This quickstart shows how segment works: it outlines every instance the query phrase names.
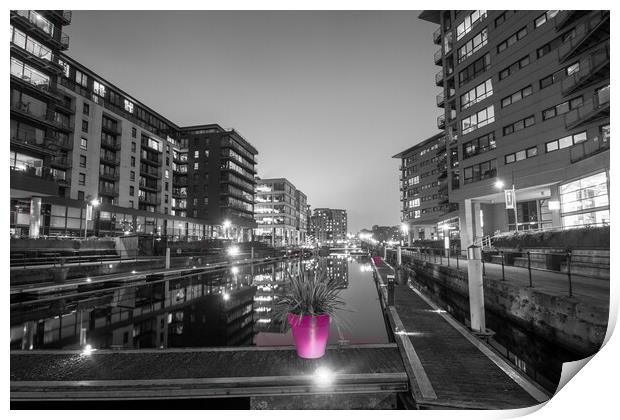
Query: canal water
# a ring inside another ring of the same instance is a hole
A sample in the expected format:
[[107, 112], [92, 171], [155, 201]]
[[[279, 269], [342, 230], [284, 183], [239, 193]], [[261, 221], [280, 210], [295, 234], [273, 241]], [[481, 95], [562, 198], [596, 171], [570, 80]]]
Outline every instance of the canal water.
[[293, 344], [291, 333], [282, 331], [282, 326], [274, 316], [276, 293], [283, 289], [286, 279], [285, 270], [296, 276], [300, 270], [311, 270], [318, 264], [325, 264], [329, 276], [341, 285], [340, 297], [345, 301], [344, 307], [338, 311], [330, 326], [329, 344], [385, 343], [389, 341], [377, 291], [374, 284], [368, 258], [344, 254], [301, 261], [297, 260], [250, 266], [238, 266], [214, 273], [195, 275], [134, 286], [117, 286], [114, 290], [100, 291], [74, 296], [69, 295], [59, 296], [50, 302], [35, 303], [11, 312], [11, 349], [80, 349], [87, 345], [97, 349], [127, 349], [228, 346], [280, 346]]

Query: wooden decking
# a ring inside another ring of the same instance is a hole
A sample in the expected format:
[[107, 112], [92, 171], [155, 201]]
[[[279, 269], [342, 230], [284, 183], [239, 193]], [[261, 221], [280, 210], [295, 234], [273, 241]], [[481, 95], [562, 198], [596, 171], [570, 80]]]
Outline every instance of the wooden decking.
[[[410, 380], [410, 385], [413, 397], [420, 408], [451, 408], [502, 409], [521, 408], [535, 405], [548, 400], [549, 396], [500, 357], [448, 314], [438, 308], [429, 300], [409, 285], [396, 283], [394, 294], [394, 306], [388, 307], [388, 317], [395, 334]], [[383, 298], [387, 301], [386, 275], [395, 273], [393, 269], [383, 261], [376, 268], [378, 282]]]
[[[141, 350], [112, 351], [108, 350], [93, 351], [89, 356], [77, 351], [15, 351], [10, 354], [11, 401], [63, 400], [152, 399], [193, 398], [350, 393], [391, 393], [408, 391], [407, 376], [397, 347], [393, 344], [382, 345], [330, 346], [323, 358], [316, 360], [299, 359], [293, 347], [260, 347]], [[320, 366], [332, 372], [329, 383], [321, 382], [315, 373]]]

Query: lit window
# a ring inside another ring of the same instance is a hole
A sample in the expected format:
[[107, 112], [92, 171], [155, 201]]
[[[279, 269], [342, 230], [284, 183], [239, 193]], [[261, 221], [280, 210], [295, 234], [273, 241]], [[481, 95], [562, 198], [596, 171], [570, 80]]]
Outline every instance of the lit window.
[[126, 98], [124, 101], [124, 107], [125, 111], [132, 113], [133, 113], [134, 109], [134, 104], [128, 100]]
[[105, 97], [106, 89], [106, 87], [102, 84], [96, 81], [94, 81], [93, 89], [94, 93], [101, 97]]

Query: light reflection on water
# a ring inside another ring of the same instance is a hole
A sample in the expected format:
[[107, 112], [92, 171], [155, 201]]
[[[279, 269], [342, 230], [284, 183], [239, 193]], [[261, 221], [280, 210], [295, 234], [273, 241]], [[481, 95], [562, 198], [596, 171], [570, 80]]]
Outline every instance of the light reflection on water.
[[[78, 299], [67, 298], [11, 312], [11, 349], [78, 349], [87, 344], [97, 349], [112, 348], [117, 349], [259, 345], [293, 345], [290, 333], [281, 333], [281, 326], [273, 317], [275, 302], [274, 296], [284, 287], [284, 268], [294, 275], [301, 269], [310, 269], [317, 265], [317, 260], [292, 260], [288, 262], [248, 266], [237, 266], [225, 271], [138, 286], [125, 287], [106, 292], [94, 292]], [[336, 314], [337, 322], [331, 322], [329, 343], [388, 343], [388, 339], [378, 297], [371, 275], [363, 269], [368, 261], [361, 261], [345, 256], [321, 257], [327, 267], [328, 274], [342, 284], [341, 297], [347, 305]]]

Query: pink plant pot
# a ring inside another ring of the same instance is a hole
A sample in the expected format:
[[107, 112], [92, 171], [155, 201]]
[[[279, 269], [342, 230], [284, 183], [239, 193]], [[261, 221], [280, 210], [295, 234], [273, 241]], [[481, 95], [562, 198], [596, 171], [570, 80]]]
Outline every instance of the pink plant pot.
[[288, 322], [291, 327], [294, 340], [298, 356], [307, 359], [313, 359], [322, 357], [324, 355], [328, 339], [330, 318], [328, 314], [314, 316], [308, 315], [302, 316], [290, 313], [288, 315]]
[[372, 258], [375, 265], [379, 265], [381, 263], [382, 259], [380, 256], [373, 256]]

